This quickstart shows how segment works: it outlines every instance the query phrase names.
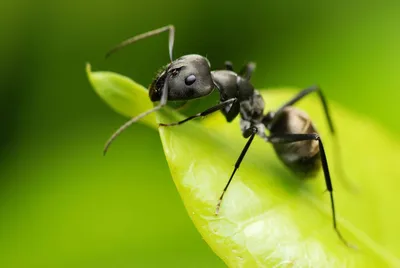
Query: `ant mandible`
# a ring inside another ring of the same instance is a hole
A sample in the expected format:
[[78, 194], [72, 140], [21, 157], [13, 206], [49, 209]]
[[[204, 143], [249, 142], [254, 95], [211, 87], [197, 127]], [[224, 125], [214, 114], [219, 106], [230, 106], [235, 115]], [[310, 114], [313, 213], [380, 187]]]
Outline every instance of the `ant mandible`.
[[[319, 171], [322, 165], [326, 186], [330, 196], [333, 223], [333, 227], [339, 238], [346, 246], [353, 247], [343, 237], [337, 226], [332, 184], [324, 147], [321, 139], [308, 115], [304, 112], [291, 106], [311, 93], [316, 92], [322, 104], [331, 134], [334, 134], [334, 127], [324, 95], [318, 86], [312, 86], [303, 90], [275, 111], [270, 111], [264, 115], [264, 101], [262, 97], [249, 81], [255, 68], [255, 63], [248, 63], [239, 73], [234, 73], [231, 62], [225, 62], [226, 70], [210, 70], [210, 62], [203, 56], [194, 54], [186, 55], [174, 60], [172, 56], [175, 32], [173, 24], [132, 37], [124, 41], [109, 51], [106, 55], [107, 57], [122, 48], [135, 42], [164, 32], [169, 31], [169, 51], [170, 63], [166, 65], [149, 86], [149, 96], [152, 102], [159, 102], [156, 106], [131, 119], [119, 128], [110, 138], [107, 142], [104, 149], [104, 155], [113, 141], [125, 129], [145, 116], [160, 109], [166, 105], [168, 101], [185, 101], [203, 97], [208, 95], [216, 88], [220, 95], [220, 102], [216, 105], [181, 121], [167, 124], [158, 124], [163, 127], [180, 125], [195, 118], [202, 117], [220, 110], [229, 123], [240, 114], [240, 127], [244, 138], [248, 140], [235, 164], [234, 169], [217, 203], [215, 214], [218, 215], [223, 198], [234, 176], [256, 135], [260, 136], [265, 141], [271, 143], [279, 159], [293, 172], [308, 176], [313, 176]], [[269, 137], [265, 134], [266, 130], [270, 133]]]

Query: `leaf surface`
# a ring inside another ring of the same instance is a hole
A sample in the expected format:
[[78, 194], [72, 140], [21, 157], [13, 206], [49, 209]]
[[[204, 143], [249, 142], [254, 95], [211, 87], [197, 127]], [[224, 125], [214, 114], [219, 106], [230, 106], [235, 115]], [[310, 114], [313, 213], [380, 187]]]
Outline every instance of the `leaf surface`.
[[[188, 212], [196, 227], [213, 250], [220, 257], [231, 267], [400, 267], [399, 231], [400, 219], [394, 212], [399, 210], [396, 201], [397, 180], [400, 176], [399, 169], [395, 168], [400, 156], [400, 146], [396, 139], [375, 123], [366, 118], [346, 110], [334, 103], [329, 103], [339, 135], [337, 143], [332, 142], [318, 97], [310, 97], [301, 101], [298, 106], [309, 113], [323, 138], [332, 175], [339, 227], [346, 239], [358, 246], [358, 250], [347, 248], [338, 238], [332, 227], [329, 195], [324, 193], [325, 187], [322, 172], [313, 180], [300, 180], [280, 163], [273, 150], [271, 145], [256, 137], [223, 200], [219, 216], [214, 215], [217, 201], [232, 171], [235, 163], [246, 141], [241, 135], [237, 120], [230, 124], [218, 113], [201, 120], [195, 120], [176, 127], [158, 128], [172, 177]], [[90, 82], [100, 97], [116, 111], [126, 116], [132, 117], [152, 107], [146, 89], [124, 76], [109, 72], [91, 72], [89, 64], [86, 69]], [[296, 93], [294, 89], [262, 90], [268, 109], [275, 109]], [[157, 114], [157, 122], [174, 122], [185, 117], [167, 107]], [[147, 125], [157, 130], [157, 125], [153, 116], [141, 120]], [[341, 158], [337, 157], [339, 153], [337, 145], [341, 148]]]

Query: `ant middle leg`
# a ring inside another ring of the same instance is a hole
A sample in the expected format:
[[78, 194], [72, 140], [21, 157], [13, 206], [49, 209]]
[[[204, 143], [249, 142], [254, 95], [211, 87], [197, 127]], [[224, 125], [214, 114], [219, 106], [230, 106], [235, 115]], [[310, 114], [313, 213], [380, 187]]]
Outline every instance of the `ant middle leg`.
[[218, 201], [215, 212], [215, 215], [218, 215], [220, 209], [221, 203], [226, 192], [235, 174], [248, 150], [255, 136], [258, 132], [258, 131], [257, 127], [253, 126], [243, 132], [243, 136], [246, 138], [249, 138], [244, 147], [240, 155], [235, 164], [234, 169], [225, 187], [224, 188], [222, 193]]

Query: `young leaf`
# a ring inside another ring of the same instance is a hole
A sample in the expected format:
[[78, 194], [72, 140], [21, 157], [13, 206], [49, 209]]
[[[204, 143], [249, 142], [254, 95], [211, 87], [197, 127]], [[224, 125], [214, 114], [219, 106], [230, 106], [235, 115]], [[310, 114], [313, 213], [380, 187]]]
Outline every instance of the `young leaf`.
[[[86, 70], [89, 80], [95, 91], [99, 96], [117, 112], [125, 116], [130, 117], [152, 108], [152, 103], [149, 99], [147, 90], [140, 85], [130, 79], [130, 78], [119, 75], [115, 73], [103, 71], [101, 72], [91, 72], [91, 68], [90, 64], [86, 64]], [[140, 121], [150, 126], [156, 128], [157, 126], [154, 115], [150, 115], [144, 118]]]
[[[329, 198], [328, 194], [323, 194], [325, 187], [322, 173], [313, 180], [302, 181], [290, 172], [277, 158], [271, 146], [256, 137], [224, 198], [219, 215], [214, 215], [217, 201], [233, 169], [233, 165], [237, 159], [246, 141], [241, 135], [237, 120], [229, 125], [219, 113], [202, 120], [192, 121], [180, 126], [158, 128], [173, 179], [189, 214], [196, 227], [213, 250], [220, 257], [231, 267], [398, 267], [400, 251], [398, 227], [400, 220], [393, 212], [399, 210], [395, 202], [397, 183], [400, 173], [396, 167], [397, 162], [400, 157], [399, 143], [383, 129], [366, 118], [352, 113], [333, 103], [329, 103], [339, 135], [336, 143], [332, 142], [318, 98], [308, 97], [297, 106], [308, 112], [319, 130], [324, 142], [332, 175], [339, 227], [346, 239], [357, 246], [358, 250], [346, 247], [339, 239], [333, 229]], [[132, 117], [152, 107], [146, 89], [123, 76], [108, 72], [91, 72], [88, 64], [87, 73], [94, 89], [112, 108], [124, 115]], [[276, 109], [296, 92], [288, 89], [261, 91], [269, 109]], [[167, 107], [157, 114], [157, 121], [165, 123], [178, 121], [184, 117]], [[150, 117], [142, 121], [157, 130], [157, 123]]]

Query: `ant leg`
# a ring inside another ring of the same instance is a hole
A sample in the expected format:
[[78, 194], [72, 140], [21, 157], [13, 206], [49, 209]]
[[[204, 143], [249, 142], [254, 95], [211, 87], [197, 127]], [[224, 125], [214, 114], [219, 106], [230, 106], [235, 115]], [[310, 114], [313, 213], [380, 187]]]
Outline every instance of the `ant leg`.
[[323, 106], [324, 111], [330, 130], [331, 133], [334, 134], [334, 129], [333, 122], [331, 118], [327, 102], [324, 96], [320, 87], [316, 85], [315, 85], [308, 88], [304, 89], [295, 96], [290, 100], [279, 108], [275, 113], [275, 118], [277, 118], [268, 125], [273, 126], [275, 122], [279, 119], [279, 116], [286, 107], [291, 106], [309, 94], [315, 92], [317, 92], [321, 102]]
[[342, 235], [339, 230], [337, 226], [335, 207], [333, 195], [333, 188], [328, 166], [328, 163], [322, 141], [318, 134], [314, 133], [315, 134], [287, 134], [273, 135], [268, 138], [271, 143], [290, 143], [299, 141], [312, 140], [317, 140], [319, 145], [320, 155], [326, 186], [330, 194], [331, 206], [332, 215], [333, 219], [333, 227], [339, 238], [345, 245], [352, 248], [356, 248], [355, 246], [347, 242]]
[[327, 102], [320, 87], [316, 85], [310, 87], [305, 89], [300, 92], [290, 100], [279, 108], [273, 115], [273, 119], [267, 124], [267, 128], [271, 129], [275, 123], [279, 120], [279, 116], [285, 108], [294, 104], [306, 96], [313, 92], [317, 92], [321, 102], [323, 106], [324, 111], [329, 127], [331, 133], [334, 140], [335, 150], [336, 151], [335, 156], [335, 161], [336, 165], [335, 165], [337, 173], [341, 175], [339, 177], [343, 185], [354, 192], [357, 192], [357, 187], [351, 182], [343, 168], [341, 153], [341, 148], [338, 142], [337, 136], [335, 135], [335, 131], [333, 123], [329, 110]]
[[258, 131], [258, 130], [255, 126], [248, 128], [247, 130], [243, 132], [243, 136], [246, 138], [250, 137], [242, 151], [240, 155], [235, 164], [234, 170], [233, 171], [218, 201], [216, 208], [215, 214], [218, 215], [219, 213], [220, 208], [222, 200], [231, 182], [233, 177], [240, 165], [250, 146], [254, 138]]
[[242, 105], [238, 102], [234, 102], [231, 106], [225, 106], [222, 110], [221, 108], [221, 112], [225, 117], [227, 122], [232, 122], [238, 115], [240, 111], [240, 106]]
[[166, 123], [160, 123], [159, 126], [161, 126], [165, 127], [179, 125], [191, 120], [195, 118], [202, 117], [220, 110], [228, 105], [236, 102], [237, 100], [237, 98], [231, 98], [216, 105], [200, 113], [198, 113], [183, 120], [177, 122], [164, 124]]
[[234, 70], [233, 65], [231, 61], [225, 61], [225, 64], [226, 70], [233, 71]]
[[240, 70], [239, 75], [240, 76], [245, 79], [249, 81], [256, 67], [256, 64], [254, 62], [250, 62], [247, 64]]
[[134, 36], [124, 41], [116, 46], [107, 52], [106, 57], [107, 58], [112, 54], [124, 47], [131, 44], [136, 42], [136, 41], [150, 37], [161, 33], [167, 31], [169, 31], [169, 53], [171, 63], [173, 60], [173, 47], [174, 43], [175, 29], [173, 25], [169, 25], [162, 27], [145, 33]]
[[164, 106], [166, 105], [168, 98], [168, 88], [167, 83], [164, 83], [164, 86], [163, 86], [161, 99], [158, 105], [151, 109], [142, 113], [128, 121], [123, 125], [116, 131], [114, 133], [108, 140], [105, 145], [103, 152], [103, 156], [107, 153], [108, 149], [111, 144], [115, 139], [118, 136], [126, 129], [131, 125], [147, 115], [160, 109]]

